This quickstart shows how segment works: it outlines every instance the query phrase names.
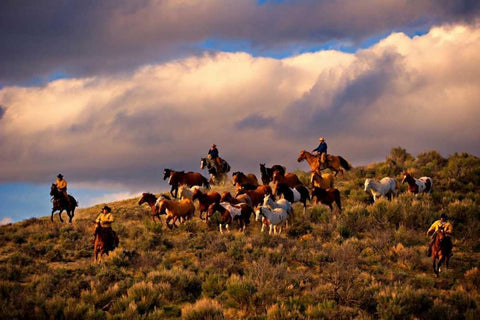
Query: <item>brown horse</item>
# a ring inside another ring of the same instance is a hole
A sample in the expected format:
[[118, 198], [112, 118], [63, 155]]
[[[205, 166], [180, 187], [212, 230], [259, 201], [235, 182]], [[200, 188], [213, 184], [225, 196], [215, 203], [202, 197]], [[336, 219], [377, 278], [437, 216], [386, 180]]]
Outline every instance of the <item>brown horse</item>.
[[275, 165], [270, 168], [266, 167], [264, 163], [262, 164], [261, 162], [260, 166], [261, 178], [262, 182], [264, 185], [268, 185], [273, 179], [273, 173], [278, 170], [284, 174], [285, 174], [286, 170], [284, 166], [279, 165]]
[[[161, 223], [161, 220], [160, 215], [166, 215], [166, 212], [157, 212], [155, 206], [158, 199], [157, 198], [154, 194], [150, 193], [143, 193], [141, 198], [138, 203], [138, 205], [143, 205], [141, 204], [146, 203], [150, 206], [152, 213], [152, 219], [156, 224], [155, 217], [157, 217]], [[170, 200], [169, 196], [164, 195], [162, 195], [159, 197]]]
[[250, 198], [247, 194], [240, 194], [235, 197], [232, 196], [230, 192], [223, 192], [221, 196], [220, 202], [227, 202], [234, 205], [244, 203], [248, 205], [253, 208], [253, 206], [252, 202]]
[[110, 251], [113, 251], [119, 245], [119, 241], [118, 237], [114, 231], [110, 228], [105, 228], [101, 226], [100, 222], [95, 224], [94, 231], [95, 240], [94, 245], [94, 261], [100, 261], [102, 256], [105, 254], [108, 255]]
[[246, 175], [242, 172], [233, 172], [232, 175], [232, 179], [233, 185], [236, 185], [240, 187], [252, 188], [255, 189], [259, 185], [257, 177], [252, 173], [246, 174]]
[[299, 155], [297, 159], [298, 162], [305, 160], [308, 162], [311, 167], [311, 170], [316, 173], [321, 175], [321, 171], [328, 168], [335, 172], [335, 176], [340, 172], [344, 174], [343, 168], [348, 171], [352, 168], [350, 164], [343, 158], [341, 156], [327, 155], [328, 165], [326, 168], [323, 163], [321, 163], [319, 156], [309, 153], [308, 151], [302, 150]]
[[[176, 222], [179, 217], [182, 222], [193, 217], [195, 210], [192, 200], [188, 199], [177, 200], [179, 201], [164, 199], [158, 199], [155, 208], [155, 212], [157, 213], [165, 211], [167, 215], [166, 222], [167, 228], [168, 226], [171, 230], [173, 226], [177, 227]], [[173, 221], [170, 225], [170, 222], [173, 218]]]
[[446, 235], [443, 227], [439, 227], [434, 236], [435, 237], [434, 242], [432, 246], [432, 258], [433, 270], [437, 277], [438, 277], [441, 270], [440, 268], [442, 263], [444, 262], [447, 270], [449, 266], [449, 262], [451, 255], [451, 239], [448, 237]]
[[315, 204], [321, 203], [330, 207], [331, 211], [333, 211], [333, 208], [332, 203], [335, 202], [338, 208], [340, 213], [342, 213], [340, 193], [338, 189], [335, 188], [325, 189], [317, 187], [313, 187], [311, 190], [311, 197], [312, 201], [315, 197]]
[[51, 201], [53, 205], [51, 213], [51, 220], [53, 223], [53, 216], [55, 211], [59, 211], [59, 218], [61, 222], [64, 222], [61, 215], [64, 210], [66, 211], [69, 218], [69, 222], [71, 223], [74, 216], [75, 209], [78, 205], [78, 203], [74, 197], [70, 195], [68, 195], [70, 201], [68, 202], [62, 192], [58, 190], [56, 184], [52, 184], [50, 194], [52, 197]]
[[260, 204], [263, 203], [263, 200], [266, 194], [267, 195], [272, 194], [272, 190], [270, 186], [266, 185], [260, 185], [254, 190], [250, 190], [242, 189], [238, 190], [236, 195], [234, 196], [237, 197], [242, 194], [244, 194], [248, 195], [251, 200], [252, 204], [253, 209], [254, 208]]
[[297, 186], [297, 185], [301, 185], [303, 184], [299, 179], [297, 175], [293, 173], [283, 173], [283, 172], [279, 170], [275, 170], [273, 174], [273, 178], [272, 180], [274, 184], [273, 192], [275, 195], [278, 184], [286, 184], [288, 187], [293, 188]]
[[164, 169], [164, 175], [163, 179], [165, 180], [169, 177], [168, 184], [172, 186], [170, 192], [173, 198], [177, 198], [178, 191], [179, 185], [187, 185], [189, 188], [196, 185], [201, 186], [204, 185], [208, 190], [210, 187], [208, 180], [201, 174], [196, 172], [192, 172], [176, 171], [169, 169]]
[[328, 173], [324, 173], [320, 175], [315, 172], [312, 172], [311, 175], [310, 182], [312, 187], [316, 187], [324, 189], [334, 188], [334, 178], [332, 174]]
[[203, 221], [204, 219], [202, 214], [207, 211], [209, 206], [214, 203], [219, 203], [220, 201], [221, 195], [217, 192], [212, 191], [207, 193], [203, 193], [200, 189], [197, 189], [193, 192], [192, 201], [199, 200], [199, 205], [200, 217]]
[[229, 203], [225, 202], [219, 203], [214, 203], [210, 205], [207, 212], [207, 216], [210, 217], [217, 211], [219, 211], [221, 215], [221, 220], [219, 223], [219, 230], [223, 234], [222, 225], [225, 225], [227, 231], [230, 231], [228, 225], [232, 223], [233, 220], [239, 220], [242, 232], [244, 231], [246, 227], [250, 222], [250, 217], [253, 212], [252, 208], [246, 204], [233, 205]]

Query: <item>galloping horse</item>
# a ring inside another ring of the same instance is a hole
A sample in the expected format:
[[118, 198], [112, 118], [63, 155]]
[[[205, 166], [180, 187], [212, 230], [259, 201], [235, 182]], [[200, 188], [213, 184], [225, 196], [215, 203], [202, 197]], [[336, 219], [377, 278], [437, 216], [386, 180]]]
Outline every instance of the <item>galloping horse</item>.
[[221, 193], [221, 197], [220, 202], [227, 202], [234, 205], [237, 204], [244, 203], [253, 208], [253, 206], [251, 198], [246, 194], [240, 194], [235, 197], [232, 196], [230, 192], [225, 192]]
[[448, 269], [450, 256], [451, 256], [451, 248], [446, 242], [450, 240], [446, 238], [445, 232], [443, 227], [439, 227], [439, 228], [436, 232], [434, 242], [432, 246], [432, 256], [433, 270], [437, 277], [439, 276], [439, 272], [441, 271], [440, 267], [443, 262], [445, 262], [446, 269]]
[[279, 171], [285, 175], [286, 169], [284, 166], [279, 165], [275, 165], [270, 168], [266, 168], [265, 163], [261, 163], [260, 165], [261, 179], [264, 185], [268, 185], [273, 179], [273, 173], [278, 170]]
[[299, 202], [303, 203], [304, 209], [304, 215], [306, 212], [307, 200], [310, 200], [310, 195], [308, 190], [305, 186], [301, 185], [297, 185], [294, 189], [289, 187], [285, 184], [278, 184], [277, 186], [275, 195], [279, 195], [277, 196], [283, 195], [283, 197], [291, 203], [293, 204], [295, 202]]
[[322, 173], [321, 175], [315, 172], [311, 172], [310, 182], [312, 187], [316, 187], [326, 189], [333, 188], [334, 186], [334, 178], [332, 174], [328, 173]]
[[321, 203], [328, 206], [331, 210], [332, 213], [333, 209], [332, 203], [335, 202], [338, 208], [340, 213], [342, 213], [341, 201], [340, 194], [339, 190], [335, 188], [326, 189], [315, 187], [311, 189], [311, 197], [312, 201], [315, 197], [315, 204]]
[[200, 217], [203, 221], [204, 219], [202, 215], [202, 214], [207, 211], [209, 206], [213, 203], [219, 203], [221, 198], [221, 195], [217, 192], [212, 191], [207, 193], [203, 193], [200, 189], [196, 189], [193, 193], [192, 199], [190, 200], [194, 201], [198, 199], [199, 205]]
[[242, 172], [237, 171], [232, 173], [232, 179], [233, 185], [237, 185], [237, 187], [241, 187], [249, 189], [256, 189], [259, 185], [257, 177], [252, 173], [246, 174], [246, 175]]
[[[155, 206], [155, 211], [157, 214], [164, 211], [167, 215], [166, 222], [167, 227], [171, 229], [173, 226], [177, 227], [176, 222], [179, 218], [184, 221], [193, 217], [195, 210], [192, 200], [188, 199], [179, 200], [179, 201], [164, 199], [159, 198]], [[171, 224], [169, 223], [173, 218], [173, 222]]]
[[113, 251], [119, 244], [119, 240], [115, 232], [109, 228], [103, 228], [99, 222], [95, 224], [94, 231], [95, 240], [94, 247], [94, 261], [100, 261], [103, 254], [108, 255], [110, 251]]
[[411, 176], [408, 172], [404, 172], [403, 174], [403, 178], [402, 183], [408, 183], [408, 191], [414, 194], [425, 193], [431, 193], [433, 185], [433, 180], [429, 177], [424, 176], [418, 179], [415, 178]]
[[214, 203], [210, 205], [207, 212], [207, 216], [210, 217], [217, 211], [219, 211], [221, 215], [221, 220], [219, 223], [219, 227], [220, 233], [223, 233], [222, 226], [224, 223], [227, 231], [230, 231], [228, 225], [234, 220], [239, 220], [241, 227], [242, 233], [250, 222], [250, 217], [253, 212], [252, 208], [246, 204], [233, 205], [227, 202], [222, 202], [220, 203]]
[[221, 159], [222, 163], [223, 164], [221, 168], [218, 168], [215, 161], [211, 159], [205, 158], [201, 158], [200, 167], [200, 169], [208, 168], [207, 169], [210, 175], [210, 182], [217, 185], [221, 184], [225, 184], [228, 178], [228, 177], [227, 173], [231, 170], [230, 166], [225, 160]]
[[70, 195], [68, 195], [70, 202], [67, 202], [62, 192], [57, 189], [56, 184], [52, 184], [50, 194], [53, 198], [51, 200], [53, 205], [51, 215], [51, 220], [53, 223], [53, 216], [55, 211], [59, 211], [59, 218], [61, 222], [64, 222], [61, 215], [64, 209], [69, 217], [69, 222], [71, 223], [74, 216], [75, 209], [78, 205], [78, 203], [74, 197]]
[[367, 192], [370, 190], [373, 196], [374, 202], [380, 197], [386, 197], [390, 200], [394, 196], [396, 196], [396, 183], [395, 179], [388, 177], [384, 177], [379, 182], [369, 179], [365, 179], [365, 191]]
[[320, 162], [320, 157], [310, 153], [308, 151], [302, 150], [299, 155], [297, 159], [298, 162], [305, 160], [308, 162], [311, 167], [311, 170], [316, 173], [321, 175], [321, 170], [330, 169], [335, 172], [335, 176], [340, 172], [344, 174], [343, 168], [348, 171], [352, 168], [350, 164], [343, 158], [341, 156], [327, 155], [328, 165], [326, 168], [323, 163]]
[[175, 199], [178, 193], [178, 189], [180, 185], [186, 185], [190, 187], [197, 185], [201, 186], [202, 185], [209, 189], [210, 187], [208, 180], [202, 175], [200, 173], [194, 172], [175, 171], [170, 169], [164, 169], [164, 175], [163, 180], [169, 178], [168, 183], [171, 187], [170, 193]]
[[272, 194], [272, 190], [270, 186], [266, 185], [262, 185], [257, 187], [258, 188], [254, 190], [250, 190], [240, 189], [235, 196], [236, 197], [237, 197], [242, 194], [245, 194], [249, 196], [251, 200], [253, 208], [260, 204], [263, 200], [265, 196], [265, 195]]
[[[143, 193], [141, 198], [138, 203], [138, 205], [143, 205], [141, 204], [146, 203], [150, 206], [152, 213], [152, 218], [153, 222], [156, 222], [154, 217], [157, 217], [161, 223], [160, 214], [166, 214], [166, 212], [162, 212], [156, 211], [155, 206], [157, 202], [157, 198], [154, 194], [150, 193]], [[164, 195], [162, 195], [159, 197], [170, 200], [169, 196]]]

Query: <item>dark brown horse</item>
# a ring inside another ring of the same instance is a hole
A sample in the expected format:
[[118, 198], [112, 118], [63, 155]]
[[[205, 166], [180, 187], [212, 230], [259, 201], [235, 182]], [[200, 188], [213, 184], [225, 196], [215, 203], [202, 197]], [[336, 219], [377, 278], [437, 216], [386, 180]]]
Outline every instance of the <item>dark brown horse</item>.
[[243, 187], [249, 189], [256, 189], [259, 185], [257, 177], [253, 173], [245, 174], [242, 172], [238, 172], [238, 171], [232, 173], [232, 179], [233, 185], [235, 185], [238, 187]]
[[267, 195], [272, 194], [272, 190], [270, 186], [266, 185], [260, 185], [254, 190], [250, 190], [242, 189], [238, 190], [236, 195], [234, 196], [237, 197], [242, 194], [244, 194], [248, 195], [251, 200], [252, 204], [253, 209], [254, 208], [260, 204], [263, 203], [263, 200], [266, 194]]
[[78, 205], [78, 203], [74, 197], [70, 195], [68, 195], [70, 201], [66, 200], [62, 192], [57, 189], [56, 184], [52, 184], [50, 194], [52, 197], [51, 201], [53, 205], [51, 215], [51, 220], [53, 223], [53, 216], [55, 211], [59, 211], [59, 218], [61, 222], [64, 222], [61, 215], [64, 210], [65, 210], [69, 218], [69, 222], [71, 223], [74, 216], [75, 209]]
[[223, 224], [229, 232], [229, 224], [231, 224], [233, 220], [238, 220], [240, 224], [241, 230], [244, 231], [246, 227], [250, 222], [250, 217], [253, 212], [252, 208], [246, 204], [233, 205], [229, 203], [225, 202], [219, 203], [214, 203], [210, 205], [207, 212], [207, 216], [210, 217], [217, 211], [221, 213], [221, 220], [219, 223], [219, 229], [221, 233], [223, 233], [222, 226]]
[[212, 191], [207, 193], [203, 193], [200, 189], [197, 189], [193, 192], [192, 201], [198, 200], [199, 204], [200, 217], [203, 221], [204, 220], [203, 215], [204, 212], [207, 212], [209, 206], [214, 203], [219, 203], [220, 201], [221, 195], [217, 192]]
[[[160, 215], [166, 215], [166, 212], [157, 212], [156, 210], [156, 206], [157, 198], [154, 194], [150, 193], [143, 193], [141, 198], [138, 203], [140, 205], [144, 204], [142, 203], [146, 203], [150, 206], [152, 213], [152, 219], [156, 224], [155, 217], [157, 217], [161, 223], [161, 220]], [[164, 195], [162, 195], [159, 197], [170, 200], [169, 196]]]
[[439, 228], [436, 232], [434, 242], [432, 246], [432, 258], [433, 270], [437, 277], [438, 277], [441, 270], [440, 268], [442, 263], [444, 262], [447, 270], [449, 266], [449, 261], [451, 254], [451, 241], [450, 237], [447, 237], [446, 233], [443, 227], [439, 227]]
[[321, 203], [330, 207], [331, 211], [333, 211], [333, 208], [332, 203], [335, 202], [338, 208], [340, 213], [342, 213], [340, 193], [338, 189], [334, 188], [325, 189], [316, 187], [315, 187], [311, 189], [311, 199], [312, 201], [315, 197], [315, 204]]
[[335, 176], [340, 172], [344, 175], [343, 168], [348, 171], [352, 168], [350, 164], [343, 158], [341, 156], [327, 155], [327, 163], [328, 163], [327, 167], [320, 161], [320, 157], [316, 155], [309, 153], [308, 151], [302, 150], [299, 155], [297, 159], [298, 162], [305, 160], [310, 164], [311, 170], [316, 173], [321, 175], [321, 171], [328, 168], [335, 172]]
[[101, 226], [100, 222], [95, 223], [94, 232], [95, 239], [94, 246], [94, 261], [100, 261], [102, 256], [105, 254], [108, 255], [110, 251], [113, 251], [119, 244], [119, 239], [115, 232], [110, 228], [105, 228]]
[[196, 172], [192, 172], [176, 171], [169, 169], [164, 169], [164, 176], [163, 178], [165, 181], [168, 177], [168, 183], [171, 187], [170, 194], [175, 198], [177, 197], [178, 189], [180, 185], [186, 185], [189, 187], [196, 185], [200, 186], [204, 185], [208, 190], [210, 187], [208, 180], [201, 174]]
[[273, 174], [275, 171], [279, 171], [284, 174], [285, 174], [286, 170], [284, 166], [279, 165], [275, 165], [270, 168], [266, 167], [265, 163], [261, 163], [260, 166], [261, 178], [262, 182], [264, 185], [268, 185], [273, 179]]

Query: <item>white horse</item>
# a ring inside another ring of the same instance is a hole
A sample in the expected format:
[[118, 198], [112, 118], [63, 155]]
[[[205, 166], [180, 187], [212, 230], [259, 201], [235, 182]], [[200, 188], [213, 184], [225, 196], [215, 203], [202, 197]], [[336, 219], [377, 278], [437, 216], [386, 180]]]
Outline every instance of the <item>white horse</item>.
[[281, 208], [285, 210], [286, 212], [292, 216], [293, 216], [293, 209], [291, 204], [288, 200], [284, 199], [280, 199], [276, 201], [272, 199], [271, 195], [266, 195], [264, 198], [263, 206], [267, 206], [271, 209]]
[[265, 224], [269, 224], [269, 234], [273, 233], [276, 234], [277, 232], [277, 227], [279, 228], [278, 233], [279, 235], [282, 229], [282, 225], [286, 224], [287, 220], [287, 212], [283, 208], [279, 208], [271, 209], [265, 206], [261, 206], [255, 211], [256, 217], [256, 221], [262, 221], [261, 233], [264, 231]]
[[375, 202], [379, 197], [384, 197], [390, 195], [391, 197], [396, 196], [396, 182], [394, 178], [386, 177], [377, 182], [371, 179], [365, 179], [365, 191], [367, 192], [370, 190], [372, 194]]
[[192, 200], [193, 194], [194, 191], [198, 189], [203, 192], [205, 192], [205, 188], [201, 186], [195, 185], [189, 188], [187, 185], [182, 185], [179, 189], [180, 198], [183, 199], [188, 199]]

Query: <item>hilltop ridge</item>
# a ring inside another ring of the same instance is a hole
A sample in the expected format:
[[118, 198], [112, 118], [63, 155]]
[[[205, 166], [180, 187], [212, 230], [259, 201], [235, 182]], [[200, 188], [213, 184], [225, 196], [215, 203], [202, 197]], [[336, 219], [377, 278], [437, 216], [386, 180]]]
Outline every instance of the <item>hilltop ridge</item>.
[[[343, 214], [326, 206], [309, 204], [305, 216], [299, 204], [294, 205], [295, 217], [286, 231], [280, 235], [261, 234], [259, 222], [253, 220], [243, 235], [235, 227], [231, 233], [220, 234], [214, 216], [210, 225], [198, 218], [198, 211], [193, 219], [172, 230], [151, 220], [149, 206], [138, 206], [138, 197], [110, 203], [116, 220], [113, 226], [120, 238], [120, 246], [100, 263], [93, 263], [93, 222], [104, 203], [77, 211], [72, 224], [60, 223], [56, 213], [52, 224], [50, 217], [34, 218], [0, 227], [0, 291], [3, 301], [0, 310], [0, 317], [14, 319], [36, 318], [97, 319], [115, 318], [168, 319], [182, 318], [187, 319], [273, 319], [364, 318], [460, 318], [473, 319], [480, 307], [480, 285], [478, 232], [480, 224], [480, 159], [469, 154], [455, 154], [445, 159], [433, 150], [414, 157], [401, 148], [394, 148], [386, 161], [356, 168], [335, 180], [335, 187], [341, 191]], [[443, 270], [438, 279], [434, 277], [430, 258], [425, 256], [426, 230], [441, 213], [448, 214], [454, 226], [454, 256], [449, 270]], [[385, 176], [394, 177], [398, 183], [404, 169], [417, 176], [427, 175], [433, 178], [433, 192], [429, 195], [412, 196], [401, 183], [398, 197], [390, 201], [382, 199], [372, 204], [372, 197], [362, 189], [366, 178], [379, 179]], [[303, 183], [308, 181], [308, 172], [296, 171]], [[214, 191], [233, 190], [232, 186], [213, 186]]]

